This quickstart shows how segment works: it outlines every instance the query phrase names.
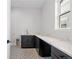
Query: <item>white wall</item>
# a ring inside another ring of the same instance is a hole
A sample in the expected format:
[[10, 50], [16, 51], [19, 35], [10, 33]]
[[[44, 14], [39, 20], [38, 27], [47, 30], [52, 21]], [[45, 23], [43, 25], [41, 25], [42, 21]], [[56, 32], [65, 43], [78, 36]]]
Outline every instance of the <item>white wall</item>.
[[11, 36], [13, 44], [15, 44], [16, 39], [21, 37], [19, 36], [22, 35], [26, 34], [26, 30], [28, 29], [29, 34], [38, 33], [40, 32], [40, 17], [41, 13], [40, 9], [28, 9], [16, 8], [12, 8], [11, 19]]
[[41, 20], [42, 24], [41, 22], [42, 30], [42, 32], [40, 33], [47, 35], [56, 37], [62, 39], [71, 41], [72, 37], [71, 39], [71, 34], [72, 34], [71, 30], [55, 30], [55, 0], [47, 0], [46, 4], [44, 5], [42, 10], [43, 14], [42, 13], [43, 18], [42, 16], [42, 22]]
[[23, 8], [25, 9], [19, 8], [12, 8], [11, 19], [11, 37], [12, 35], [11, 39], [12, 37], [12, 41], [15, 45], [15, 42], [16, 38], [20, 38], [20, 35], [22, 35], [26, 34], [26, 30], [27, 28], [30, 34], [39, 33], [46, 35], [55, 37], [61, 39], [67, 40], [71, 41], [72, 40], [71, 36], [72, 32], [71, 30], [55, 30], [55, 0], [46, 0], [46, 2], [44, 6], [43, 5], [42, 9], [35, 9], [31, 8], [33, 9], [29, 9]]

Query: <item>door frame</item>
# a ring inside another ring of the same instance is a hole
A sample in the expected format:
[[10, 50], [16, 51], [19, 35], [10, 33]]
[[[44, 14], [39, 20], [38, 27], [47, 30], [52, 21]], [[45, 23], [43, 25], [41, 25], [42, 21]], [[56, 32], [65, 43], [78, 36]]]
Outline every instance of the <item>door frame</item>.
[[[11, 42], [11, 0], [7, 0], [7, 40], [10, 40]], [[11, 44], [9, 42], [7, 45], [7, 59], [10, 59], [10, 50]]]

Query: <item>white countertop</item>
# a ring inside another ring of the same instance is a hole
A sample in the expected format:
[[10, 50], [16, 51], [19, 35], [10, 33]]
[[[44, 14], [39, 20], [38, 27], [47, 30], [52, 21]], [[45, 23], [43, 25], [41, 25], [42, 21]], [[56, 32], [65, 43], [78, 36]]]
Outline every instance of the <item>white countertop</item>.
[[72, 56], [72, 44], [69, 42], [65, 40], [57, 39], [55, 38], [42, 35], [35, 35], [46, 42], [51, 45], [62, 51], [70, 56]]

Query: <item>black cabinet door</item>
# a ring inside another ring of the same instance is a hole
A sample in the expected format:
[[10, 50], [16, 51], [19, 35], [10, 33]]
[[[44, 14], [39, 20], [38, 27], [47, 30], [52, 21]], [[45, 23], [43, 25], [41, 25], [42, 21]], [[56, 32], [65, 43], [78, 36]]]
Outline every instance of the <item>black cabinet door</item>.
[[29, 35], [22, 35], [21, 38], [21, 47], [24, 48], [34, 48], [34, 41], [33, 36]]
[[36, 50], [41, 57], [47, 57], [51, 56], [51, 46], [38, 37], [36, 36], [34, 36], [35, 44], [34, 43]]
[[51, 46], [47, 43], [40, 39], [39, 43], [40, 41], [39, 46], [39, 55], [43, 57], [47, 57], [51, 56]]

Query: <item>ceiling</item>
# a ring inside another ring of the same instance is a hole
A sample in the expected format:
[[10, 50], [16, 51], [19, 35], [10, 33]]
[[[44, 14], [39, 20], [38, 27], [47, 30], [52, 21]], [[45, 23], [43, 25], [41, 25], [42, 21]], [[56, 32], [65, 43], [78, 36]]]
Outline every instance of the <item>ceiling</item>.
[[38, 8], [42, 7], [44, 3], [46, 0], [11, 0], [11, 6], [14, 7], [18, 7], [31, 8]]

